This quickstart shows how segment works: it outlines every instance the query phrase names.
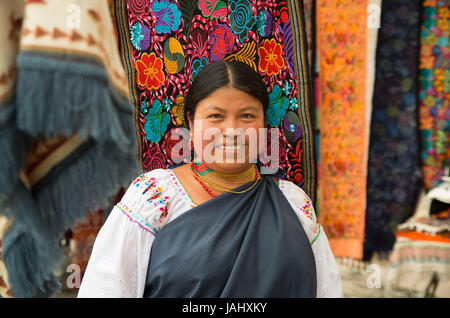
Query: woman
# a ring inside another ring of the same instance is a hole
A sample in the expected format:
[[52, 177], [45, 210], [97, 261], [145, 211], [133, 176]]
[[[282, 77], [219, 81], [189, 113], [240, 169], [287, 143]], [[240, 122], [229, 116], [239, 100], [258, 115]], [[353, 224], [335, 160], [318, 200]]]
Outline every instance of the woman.
[[[316, 219], [310, 200], [301, 188], [290, 182], [260, 173], [254, 155], [255, 141], [249, 135], [239, 136], [229, 133], [237, 131], [255, 132], [259, 144], [261, 128], [267, 128], [265, 112], [269, 108], [267, 90], [260, 76], [243, 63], [220, 61], [208, 65], [196, 76], [186, 97], [185, 114], [191, 133], [196, 160], [173, 169], [156, 169], [140, 176], [131, 184], [123, 198], [114, 208], [98, 235], [78, 296], [83, 297], [342, 297], [342, 287], [336, 264], [327, 239]], [[208, 137], [211, 131], [222, 132], [211, 141]], [[203, 149], [210, 149], [202, 162]]]

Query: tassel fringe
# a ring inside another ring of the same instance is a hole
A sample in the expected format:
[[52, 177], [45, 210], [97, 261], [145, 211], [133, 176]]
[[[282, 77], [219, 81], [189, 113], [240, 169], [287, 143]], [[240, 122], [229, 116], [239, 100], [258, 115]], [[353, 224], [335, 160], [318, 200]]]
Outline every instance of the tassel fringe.
[[14, 123], [15, 113], [15, 101], [13, 97], [2, 103], [0, 106], [0, 202], [4, 199], [6, 195], [10, 194], [19, 180], [19, 172], [26, 155], [26, 147], [24, 138], [20, 131], [17, 130]]
[[127, 97], [119, 94], [109, 81], [108, 76], [102, 64], [93, 59], [82, 57], [70, 57], [61, 53], [31, 52], [21, 52], [17, 58], [19, 73], [17, 85], [17, 126], [23, 131], [36, 138], [47, 137], [71, 136], [76, 133], [83, 139], [91, 137], [100, 142], [112, 141], [124, 152], [129, 152], [129, 147], [133, 145], [131, 139], [135, 134], [128, 136], [121, 125], [123, 117], [134, 123], [133, 107]]

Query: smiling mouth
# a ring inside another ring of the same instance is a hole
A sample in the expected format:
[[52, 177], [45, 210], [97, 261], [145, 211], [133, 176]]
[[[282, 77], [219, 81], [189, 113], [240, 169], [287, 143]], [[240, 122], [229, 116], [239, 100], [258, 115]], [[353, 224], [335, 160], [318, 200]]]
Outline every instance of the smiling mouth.
[[236, 151], [240, 149], [242, 149], [246, 147], [246, 144], [240, 144], [238, 145], [218, 145], [214, 147], [217, 149], [223, 149], [221, 150], [229, 152], [233, 151]]

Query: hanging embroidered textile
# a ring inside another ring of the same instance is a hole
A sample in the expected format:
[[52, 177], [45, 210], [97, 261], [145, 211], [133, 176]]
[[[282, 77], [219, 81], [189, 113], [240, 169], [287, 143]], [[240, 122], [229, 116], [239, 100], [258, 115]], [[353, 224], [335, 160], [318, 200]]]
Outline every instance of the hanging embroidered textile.
[[[54, 276], [54, 270], [59, 266], [62, 256], [59, 246], [59, 241], [76, 220], [83, 219], [88, 211], [110, 206], [110, 199], [140, 172], [138, 167], [133, 108], [130, 102], [126, 75], [121, 63], [114, 26], [107, 0], [85, 1], [5, 1], [0, 1], [2, 18], [5, 27], [1, 29], [3, 44], [0, 59], [1, 84], [6, 81], [12, 89], [5, 94], [2, 89], [0, 96], [11, 97], [0, 108], [0, 130], [6, 130], [7, 134], [0, 134], [0, 151], [2, 158], [0, 166], [0, 213], [11, 219], [3, 237], [2, 256], [8, 272], [8, 280], [14, 297], [44, 297], [52, 295], [57, 291], [59, 284]], [[13, 12], [21, 4], [21, 15]]]
[[450, 12], [448, 0], [440, 0], [438, 1], [424, 1], [423, 6], [420, 33], [419, 108], [419, 121], [421, 153], [421, 163], [424, 187], [427, 192], [440, 184], [445, 168], [450, 166], [450, 102], [449, 71], [450, 67], [449, 30], [449, 22]]
[[137, 121], [141, 161], [145, 171], [175, 166], [172, 149], [177, 142], [173, 135], [174, 129], [184, 126], [183, 109], [183, 97], [186, 93], [192, 80], [205, 65], [221, 59], [246, 63], [262, 76], [268, 87], [270, 106], [267, 113], [270, 126], [279, 128], [280, 151], [279, 159], [282, 176], [298, 185], [315, 201], [315, 161], [313, 131], [310, 116], [312, 101], [309, 78], [302, 1], [252, 1], [246, 0], [216, 1], [134, 0], [116, 1], [116, 16], [123, 54], [132, 88], [132, 97], [138, 112]]
[[355, 0], [334, 1], [318, 0], [316, 9], [317, 15], [316, 41], [320, 79], [320, 106], [319, 110], [320, 124], [320, 185], [318, 192], [320, 203], [320, 221], [329, 237], [331, 249], [336, 257], [362, 258], [362, 247], [364, 236], [366, 161], [366, 91], [367, 1]]
[[375, 84], [373, 97], [368, 164], [365, 257], [369, 260], [373, 251], [391, 250], [395, 241], [395, 231], [398, 224], [402, 223], [413, 214], [421, 186], [421, 176], [418, 155], [416, 81], [418, 74], [418, 49], [419, 41], [418, 36], [420, 1], [401, 0], [403, 1], [383, 1], [381, 17], [381, 27], [378, 35]]

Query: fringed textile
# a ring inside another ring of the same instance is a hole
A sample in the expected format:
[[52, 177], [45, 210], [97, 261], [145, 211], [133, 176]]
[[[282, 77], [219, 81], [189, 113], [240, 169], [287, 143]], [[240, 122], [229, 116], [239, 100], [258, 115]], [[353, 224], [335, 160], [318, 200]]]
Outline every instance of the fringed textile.
[[[106, 0], [86, 1], [64, 1], [1, 1], [2, 13], [7, 15], [16, 4], [21, 2], [23, 19], [12, 14], [5, 19], [7, 27], [1, 30], [12, 39], [21, 27], [20, 40], [16, 36], [19, 50], [0, 57], [0, 75], [4, 70], [1, 63], [9, 57], [10, 70], [18, 69], [18, 77], [11, 80], [13, 89], [6, 94], [2, 90], [0, 95], [10, 97], [5, 107], [0, 107], [0, 130], [7, 131], [0, 139], [2, 161], [0, 165], [1, 180], [0, 187], [0, 213], [6, 215], [11, 222], [3, 238], [2, 256], [8, 272], [8, 280], [14, 297], [42, 297], [54, 295], [59, 287], [53, 273], [61, 260], [59, 241], [67, 230], [73, 226], [76, 221], [84, 218], [87, 212], [109, 207], [112, 199], [122, 187], [127, 186], [140, 172], [137, 155], [137, 143], [133, 109], [129, 99], [128, 82], [120, 59], [113, 21]], [[6, 77], [1, 76], [1, 85]]]

